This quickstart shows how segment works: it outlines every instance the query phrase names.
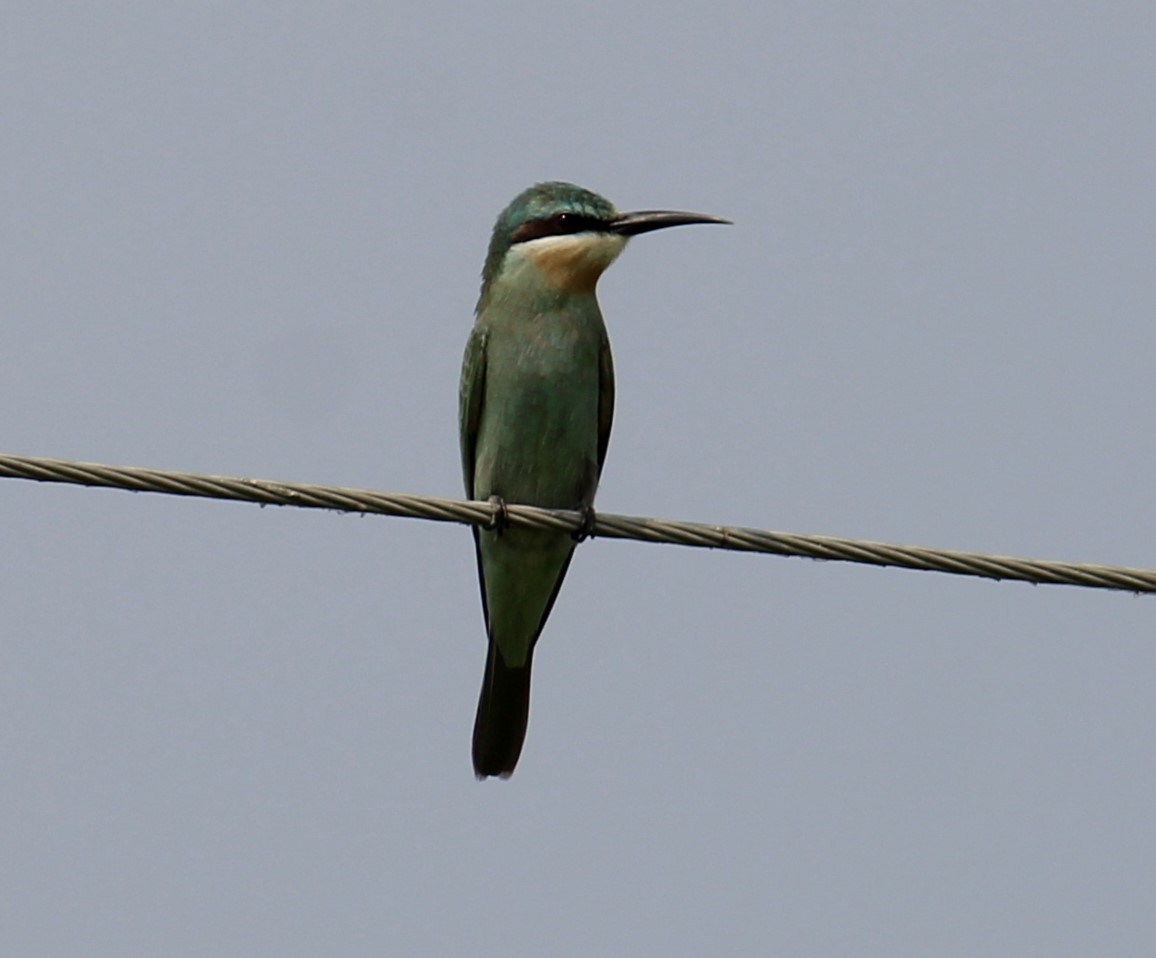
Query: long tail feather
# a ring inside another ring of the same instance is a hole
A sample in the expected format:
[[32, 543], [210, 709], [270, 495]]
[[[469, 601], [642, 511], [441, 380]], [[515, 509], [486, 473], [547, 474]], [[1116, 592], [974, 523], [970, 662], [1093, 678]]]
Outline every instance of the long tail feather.
[[528, 725], [532, 655], [522, 665], [512, 668], [506, 665], [492, 640], [489, 645], [485, 672], [473, 735], [473, 763], [476, 776], [480, 779], [490, 776], [509, 777], [514, 770], [522, 749]]

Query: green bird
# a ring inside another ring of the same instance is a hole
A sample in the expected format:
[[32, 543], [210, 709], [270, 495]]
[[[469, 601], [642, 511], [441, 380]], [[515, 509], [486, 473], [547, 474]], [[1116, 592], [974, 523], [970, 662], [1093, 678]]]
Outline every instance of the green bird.
[[[499, 214], [488, 249], [474, 326], [465, 353], [460, 389], [460, 440], [465, 489], [470, 499], [580, 511], [586, 516], [585, 531], [593, 528], [593, 503], [609, 441], [614, 403], [614, 376], [609, 341], [595, 293], [597, 281], [634, 235], [678, 225], [730, 222], [713, 216], [673, 211], [620, 212], [605, 198], [567, 182], [542, 182], [523, 191]], [[473, 738], [473, 763], [476, 777], [510, 777], [520, 756], [528, 724], [532, 653], [556, 599], [580, 535], [510, 527], [499, 521], [494, 528], [473, 527], [488, 649]]]

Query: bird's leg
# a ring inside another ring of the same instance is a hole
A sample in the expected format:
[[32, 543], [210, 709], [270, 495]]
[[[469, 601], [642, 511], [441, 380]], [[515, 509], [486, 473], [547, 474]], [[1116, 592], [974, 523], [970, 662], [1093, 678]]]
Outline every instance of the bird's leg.
[[486, 527], [500, 535], [504, 532], [508, 524], [508, 511], [507, 506], [503, 498], [497, 495], [491, 495], [487, 502], [494, 508], [495, 512], [493, 521]]
[[582, 518], [579, 527], [571, 534], [575, 542], [580, 543], [594, 536], [594, 531], [596, 519], [596, 514], [592, 505], [584, 505], [578, 510]]

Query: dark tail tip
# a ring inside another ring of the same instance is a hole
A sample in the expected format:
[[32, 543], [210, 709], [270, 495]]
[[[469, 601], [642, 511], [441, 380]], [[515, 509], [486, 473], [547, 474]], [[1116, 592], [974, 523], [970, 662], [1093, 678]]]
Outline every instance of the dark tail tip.
[[495, 644], [490, 642], [474, 731], [472, 752], [475, 775], [480, 779], [492, 776], [507, 778], [513, 773], [522, 749], [528, 724], [530, 691], [531, 663], [529, 657], [523, 665], [511, 668], [506, 665]]

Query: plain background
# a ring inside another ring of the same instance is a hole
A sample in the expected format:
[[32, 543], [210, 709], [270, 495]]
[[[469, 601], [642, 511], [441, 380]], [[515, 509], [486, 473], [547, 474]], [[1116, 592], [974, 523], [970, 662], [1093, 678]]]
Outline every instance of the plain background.
[[[1151, 419], [1156, 341], [1156, 6], [1034, 2], [682, 4], [624, 1], [592, 4], [5, 3], [0, 24], [0, 448], [15, 453], [458, 496], [456, 384], [491, 223], [513, 194], [538, 179], [572, 179], [629, 208], [676, 207], [733, 217], [733, 228], [688, 228], [637, 238], [600, 286], [618, 368], [618, 411], [598, 506], [610, 511], [1070, 560], [1156, 566], [1156, 444]], [[474, 782], [468, 749], [485, 648], [470, 536], [463, 527], [4, 481], [0, 501], [0, 954], [16, 956], [595, 955], [1151, 955], [1156, 948], [1156, 641], [1151, 598], [599, 540], [582, 546], [539, 649], [528, 746], [511, 782]]]

